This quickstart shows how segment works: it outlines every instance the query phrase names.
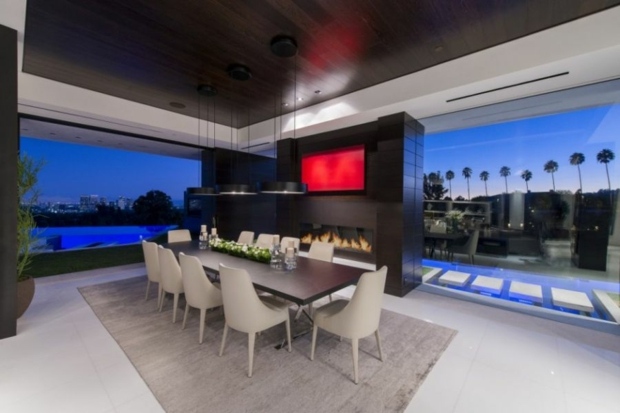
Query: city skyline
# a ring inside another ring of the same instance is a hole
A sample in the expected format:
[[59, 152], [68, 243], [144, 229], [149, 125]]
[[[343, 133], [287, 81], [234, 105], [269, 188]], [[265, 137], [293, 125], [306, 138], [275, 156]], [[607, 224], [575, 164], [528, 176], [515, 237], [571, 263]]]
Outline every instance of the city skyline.
[[186, 188], [199, 185], [200, 162], [192, 160], [130, 151], [85, 145], [73, 144], [21, 136], [20, 151], [37, 160], [43, 160], [44, 166], [39, 175], [40, 202], [76, 204], [83, 195], [95, 195], [113, 202], [121, 197], [135, 199], [151, 190], [160, 190], [170, 196], [173, 202], [177, 203], [183, 201], [183, 193]]

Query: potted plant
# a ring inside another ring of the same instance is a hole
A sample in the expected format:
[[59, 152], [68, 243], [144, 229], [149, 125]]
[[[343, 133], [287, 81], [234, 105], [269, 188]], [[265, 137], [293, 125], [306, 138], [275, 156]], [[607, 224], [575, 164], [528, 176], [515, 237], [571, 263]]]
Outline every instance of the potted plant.
[[17, 184], [18, 188], [17, 242], [17, 318], [21, 317], [31, 303], [34, 296], [35, 286], [34, 279], [28, 275], [27, 271], [32, 262], [33, 254], [35, 251], [35, 242], [37, 237], [33, 230], [37, 227], [32, 210], [32, 207], [37, 203], [39, 194], [36, 186], [38, 181], [38, 174], [43, 166], [43, 162], [35, 160], [24, 154], [18, 158], [18, 180]]

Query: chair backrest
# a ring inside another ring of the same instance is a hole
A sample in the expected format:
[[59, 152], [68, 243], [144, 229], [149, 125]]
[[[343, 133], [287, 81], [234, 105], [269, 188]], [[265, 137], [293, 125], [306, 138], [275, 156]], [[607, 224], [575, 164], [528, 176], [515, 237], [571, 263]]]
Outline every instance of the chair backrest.
[[168, 231], [167, 235], [168, 243], [180, 242], [187, 241], [191, 241], [191, 235], [189, 230], [185, 229], [179, 229], [177, 230], [172, 230]]
[[308, 254], [308, 258], [315, 259], [323, 261], [332, 262], [334, 253], [334, 243], [329, 243], [317, 241], [313, 241], [310, 247]]
[[339, 321], [341, 326], [345, 326], [346, 334], [343, 335], [350, 338], [362, 338], [374, 333], [378, 329], [381, 311], [383, 294], [386, 281], [388, 266], [384, 266], [380, 269], [373, 272], [367, 272], [362, 275], [358, 283], [351, 300], [338, 316], [343, 318]]
[[191, 306], [195, 308], [210, 308], [214, 306], [208, 304], [216, 301], [221, 302], [221, 291], [214, 286], [205, 274], [202, 264], [196, 256], [185, 255], [182, 251], [179, 255], [180, 266], [182, 275], [182, 281], [187, 302]]
[[152, 242], [142, 241], [142, 245], [146, 268], [147, 272], [147, 276], [150, 281], [159, 283], [161, 279], [160, 274], [159, 261], [158, 252], [158, 248], [157, 244]]
[[219, 268], [221, 287], [226, 323], [232, 328], [239, 331], [249, 333], [261, 331], [268, 327], [275, 311], [271, 309], [261, 302], [252, 283], [249, 275], [245, 269], [240, 269], [228, 267], [220, 263]]
[[261, 233], [260, 235], [259, 233], [257, 240], [255, 244], [257, 247], [264, 248], [271, 248], [273, 244], [274, 237], [278, 235], [271, 234], [267, 234]]
[[474, 230], [470, 236], [464, 247], [464, 250], [466, 250], [468, 255], [474, 255], [476, 251], [478, 243], [479, 235], [480, 230]]
[[299, 251], [300, 240], [299, 238], [289, 237], [283, 237], [280, 243], [282, 252], [286, 252], [286, 248], [288, 248], [291, 241], [292, 242], [297, 251]]
[[441, 224], [434, 224], [434, 223], [430, 225], [430, 229], [429, 230], [430, 232], [439, 233], [446, 233], [447, 229], [445, 223]]
[[250, 245], [254, 243], [254, 232], [250, 231], [242, 231], [239, 236], [237, 242], [240, 243]]
[[182, 292], [183, 288], [181, 270], [177, 260], [172, 250], [159, 246], [158, 253], [162, 288], [168, 292], [176, 292], [174, 291]]

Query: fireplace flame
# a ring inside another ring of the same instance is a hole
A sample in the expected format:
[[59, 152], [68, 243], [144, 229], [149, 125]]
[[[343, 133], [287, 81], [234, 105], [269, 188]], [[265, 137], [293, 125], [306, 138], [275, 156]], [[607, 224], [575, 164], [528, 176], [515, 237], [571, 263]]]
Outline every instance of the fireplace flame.
[[342, 237], [332, 231], [328, 231], [324, 233], [313, 237], [312, 234], [306, 234], [299, 239], [302, 244], [310, 244], [315, 241], [334, 243], [335, 248], [346, 249], [350, 249], [368, 253], [372, 253], [372, 246], [364, 236], [360, 235], [355, 239], [349, 239]]

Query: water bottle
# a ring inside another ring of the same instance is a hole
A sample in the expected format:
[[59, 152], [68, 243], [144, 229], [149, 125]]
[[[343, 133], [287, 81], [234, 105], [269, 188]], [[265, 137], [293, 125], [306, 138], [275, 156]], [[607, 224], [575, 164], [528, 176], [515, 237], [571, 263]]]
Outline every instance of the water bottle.
[[283, 258], [282, 253], [281, 253], [279, 244], [274, 243], [272, 246], [270, 253], [271, 255], [270, 264], [271, 268], [279, 270], [283, 268]]

